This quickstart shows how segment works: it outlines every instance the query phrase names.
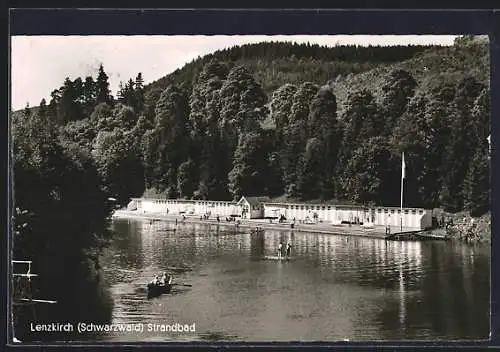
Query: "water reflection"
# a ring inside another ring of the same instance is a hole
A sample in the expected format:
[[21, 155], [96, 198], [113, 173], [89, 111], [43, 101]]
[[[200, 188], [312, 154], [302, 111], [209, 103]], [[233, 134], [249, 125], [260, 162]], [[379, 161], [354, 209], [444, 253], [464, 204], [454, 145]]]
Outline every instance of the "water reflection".
[[[147, 341], [167, 339], [200, 339], [211, 336], [253, 340], [338, 340], [346, 338], [353, 340], [371, 339], [486, 338], [489, 330], [489, 252], [470, 247], [437, 242], [388, 242], [378, 239], [326, 235], [288, 231], [267, 231], [251, 235], [249, 231], [215, 225], [130, 221], [115, 221], [116, 238], [102, 260], [108, 269], [107, 281], [115, 299], [114, 322], [145, 322], [171, 320], [197, 323], [197, 333], [169, 335], [154, 333], [131, 336], [120, 334], [109, 338]], [[190, 283], [192, 288], [177, 286], [172, 293], [149, 301], [145, 299], [145, 284], [154, 274], [168, 269], [174, 273], [177, 280]], [[273, 260], [280, 242], [292, 244], [292, 261]]]
[[399, 317], [400, 325], [404, 331], [404, 329], [406, 321], [405, 296], [405, 288], [404, 284], [403, 267], [401, 262], [399, 265], [399, 290], [400, 310]]

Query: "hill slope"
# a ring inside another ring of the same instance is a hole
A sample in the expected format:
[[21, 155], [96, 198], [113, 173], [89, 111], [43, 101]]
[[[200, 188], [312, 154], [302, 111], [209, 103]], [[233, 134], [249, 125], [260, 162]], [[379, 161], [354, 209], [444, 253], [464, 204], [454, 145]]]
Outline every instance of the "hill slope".
[[386, 75], [393, 70], [400, 69], [408, 72], [416, 79], [419, 89], [426, 91], [432, 91], [439, 85], [447, 83], [456, 84], [460, 77], [466, 73], [486, 85], [490, 85], [490, 64], [488, 43], [483, 41], [476, 41], [463, 45], [456, 45], [451, 47], [433, 48], [417, 54], [412, 58], [404, 61], [378, 67], [374, 69], [356, 74], [350, 74], [329, 82], [341, 107], [344, 103], [349, 92], [355, 91], [363, 88], [370, 90], [377, 99], [381, 96], [381, 88]]
[[318, 84], [323, 84], [339, 75], [355, 74], [369, 70], [382, 65], [389, 65], [412, 57], [429, 49], [437, 49], [437, 46], [415, 46], [369, 47], [348, 46], [328, 47], [306, 44], [297, 44], [286, 42], [263, 42], [265, 43], [249, 44], [218, 51], [196, 59], [170, 74], [146, 86], [146, 90], [164, 89], [170, 84], [191, 84], [193, 78], [205, 64], [213, 60], [224, 62], [230, 67], [237, 65], [246, 66], [263, 88], [266, 93], [271, 94], [273, 90], [286, 83], [296, 84], [308, 81]]
[[[339, 116], [341, 115], [349, 92], [365, 89], [370, 90], [380, 104], [381, 88], [386, 77], [391, 71], [400, 69], [409, 72], [417, 82], [419, 90], [430, 91], [444, 83], [455, 84], [466, 73], [489, 86], [490, 68], [488, 39], [474, 37], [450, 47], [432, 46], [357, 47], [343, 46], [331, 48], [287, 43], [267, 43], [251, 44], [219, 51], [196, 59], [170, 74], [146, 86], [146, 92], [156, 91], [155, 98], [170, 84], [182, 85], [190, 92], [193, 80], [205, 64], [214, 60], [223, 62], [230, 68], [237, 65], [245, 66], [269, 97], [276, 89], [285, 84], [299, 85], [304, 82], [310, 82], [320, 85], [329, 85], [336, 96]], [[269, 118], [263, 122], [263, 128], [273, 128], [274, 124]]]

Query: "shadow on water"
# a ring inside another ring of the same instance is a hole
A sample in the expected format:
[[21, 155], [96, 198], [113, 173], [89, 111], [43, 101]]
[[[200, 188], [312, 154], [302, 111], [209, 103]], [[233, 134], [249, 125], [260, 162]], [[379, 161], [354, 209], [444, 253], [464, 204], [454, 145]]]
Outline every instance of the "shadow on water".
[[[112, 321], [113, 301], [109, 289], [103, 285], [98, 276], [90, 280], [85, 280], [75, 283], [70, 279], [66, 281], [64, 287], [61, 285], [61, 292], [56, 304], [45, 304], [41, 303], [30, 306], [17, 306], [13, 307], [15, 317], [14, 328], [16, 338], [23, 342], [46, 341], [79, 341], [92, 340], [98, 337], [97, 333], [80, 334], [77, 329], [77, 324], [81, 322], [104, 323], [108, 323]], [[68, 330], [62, 329], [37, 331], [36, 325], [50, 325], [54, 323], [72, 327]], [[35, 292], [37, 284], [32, 284]]]
[[[196, 224], [153, 223], [121, 220], [114, 222], [115, 240], [101, 260], [105, 269], [105, 281], [114, 300], [113, 322], [171, 323], [196, 324], [196, 333], [167, 334], [151, 331], [135, 335], [109, 334], [103, 337], [114, 341], [223, 340], [278, 341], [318, 340], [441, 339], [487, 338], [489, 333], [490, 292], [489, 273], [491, 255], [488, 249], [444, 242], [388, 242], [376, 239], [267, 230], [256, 234], [232, 232], [216, 225]], [[193, 285], [189, 287], [176, 286], [172, 292], [150, 300], [145, 299], [147, 282], [155, 275], [166, 270], [174, 275], [176, 282]], [[273, 260], [280, 242], [292, 244], [292, 261]]]
[[[470, 246], [442, 243], [424, 243], [421, 257], [422, 265], [429, 273], [416, 277], [401, 267], [398, 283], [398, 294], [391, 298], [393, 304], [379, 314], [379, 318], [386, 326], [385, 332], [392, 336], [396, 336], [402, 339], [409, 335], [418, 334], [419, 330], [442, 339], [483, 339], [488, 338], [490, 328], [489, 324], [490, 302], [489, 296], [490, 288], [490, 259], [481, 253], [487, 248], [474, 248]], [[443, 250], [449, 254], [443, 256]]]
[[229, 335], [222, 332], [208, 332], [199, 335], [199, 339], [203, 341], [203, 340], [210, 341], [227, 341], [236, 340], [238, 336], [233, 335]]

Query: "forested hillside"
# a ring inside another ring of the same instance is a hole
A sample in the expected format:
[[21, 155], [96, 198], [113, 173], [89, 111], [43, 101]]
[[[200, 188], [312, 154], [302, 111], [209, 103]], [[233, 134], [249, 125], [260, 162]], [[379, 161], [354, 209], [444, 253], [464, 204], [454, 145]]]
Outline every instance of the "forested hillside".
[[489, 44], [470, 37], [462, 37], [451, 47], [324, 47], [286, 43], [266, 43], [246, 45], [216, 52], [196, 60], [167, 76], [145, 87], [141, 73], [121, 85], [117, 97], [111, 97], [104, 67], [100, 68], [97, 77], [66, 79], [62, 87], [53, 91], [50, 103], [42, 102], [37, 112], [27, 110], [14, 118], [48, 120], [57, 123], [58, 143], [91, 159], [101, 176], [106, 190], [123, 205], [130, 197], [139, 196], [147, 189], [154, 189], [171, 197], [207, 199], [233, 199], [243, 195], [263, 195], [370, 204], [399, 205], [401, 168], [401, 152], [406, 154], [405, 206], [443, 207], [450, 211], [468, 210], [478, 214], [489, 209], [489, 166], [487, 137], [489, 133]]
[[239, 65], [245, 66], [254, 76], [268, 95], [285, 83], [298, 84], [307, 81], [322, 84], [333, 77], [366, 71], [381, 65], [389, 64], [407, 59], [432, 47], [429, 46], [409, 46], [375, 47], [340, 46], [332, 48], [317, 45], [282, 42], [265, 42], [256, 44], [248, 44], [224, 50], [220, 50], [206, 56], [200, 57], [169, 75], [151, 84], [147, 88], [164, 90], [168, 85], [191, 84], [193, 79], [203, 68], [206, 64], [212, 61], [224, 62], [229, 68]]

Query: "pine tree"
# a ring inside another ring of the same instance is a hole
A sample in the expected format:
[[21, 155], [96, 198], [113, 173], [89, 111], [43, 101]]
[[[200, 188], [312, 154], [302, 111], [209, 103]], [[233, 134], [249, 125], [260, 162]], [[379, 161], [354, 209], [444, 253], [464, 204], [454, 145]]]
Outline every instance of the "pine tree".
[[51, 99], [48, 106], [47, 110], [47, 114], [49, 118], [53, 121], [60, 121], [58, 115], [58, 106], [61, 95], [60, 91], [61, 90], [57, 89], [51, 92]]
[[312, 100], [317, 93], [319, 88], [314, 84], [310, 82], [305, 82], [299, 87], [294, 95], [290, 113], [289, 123], [293, 123], [299, 121], [303, 121], [307, 123], [309, 119], [310, 109], [310, 105]]
[[105, 72], [102, 64], [100, 64], [96, 84], [96, 102], [97, 104], [101, 103], [105, 103], [109, 105], [112, 105], [112, 100], [109, 88], [108, 76]]
[[293, 97], [297, 90], [296, 86], [289, 84], [285, 84], [273, 92], [270, 103], [270, 115], [274, 122], [278, 131], [280, 131], [290, 122], [288, 121], [291, 111], [291, 107], [293, 103]]
[[124, 84], [123, 86], [123, 81], [120, 81], [118, 86], [117, 97], [117, 101], [121, 103], [123, 103], [125, 102], [125, 98], [126, 94]]
[[325, 160], [324, 145], [320, 139], [316, 138], [310, 138], [307, 142], [305, 150], [302, 156], [302, 163], [298, 164], [297, 170], [296, 193], [301, 199], [316, 199], [322, 197], [325, 179]]
[[491, 133], [490, 120], [491, 122], [490, 107], [490, 92], [488, 87], [484, 87], [479, 95], [473, 104], [471, 113], [472, 117], [471, 124], [471, 136], [474, 141], [476, 141], [475, 148], [484, 148], [488, 146], [487, 139]]
[[145, 105], [144, 81], [141, 72], [139, 72], [135, 80], [135, 97], [134, 95], [136, 105], [134, 107], [137, 113], [139, 113], [143, 112]]
[[117, 99], [120, 103], [128, 106], [132, 108], [139, 114], [139, 111], [137, 105], [137, 98], [135, 88], [135, 84], [133, 80], [129, 79], [125, 85], [120, 81], [119, 85], [119, 89], [117, 95]]
[[126, 92], [125, 101], [126, 105], [127, 105], [133, 108], [137, 113], [139, 112], [137, 102], [137, 98], [135, 88], [135, 82], [131, 79], [130, 78], [126, 85]]
[[192, 197], [194, 193], [196, 186], [196, 181], [197, 181], [195, 177], [196, 173], [196, 166], [192, 159], [188, 159], [188, 160], [180, 164], [178, 169], [177, 180], [178, 193], [180, 197], [188, 199]]
[[450, 137], [450, 130], [446, 119], [443, 119], [446, 113], [446, 107], [439, 102], [434, 100], [426, 103], [424, 119], [418, 126], [420, 131], [416, 133], [421, 137], [422, 155], [416, 155], [415, 158], [419, 163], [415, 170], [418, 182], [418, 188], [423, 206], [430, 208], [439, 207], [439, 192], [442, 182], [442, 175], [447, 172], [443, 167], [443, 161], [446, 156], [445, 149]]
[[287, 196], [292, 197], [296, 196], [296, 192], [297, 186], [296, 184], [297, 170], [301, 168], [298, 165], [298, 157], [302, 154], [306, 144], [307, 139], [306, 128], [306, 121], [298, 120], [287, 126], [284, 130], [284, 146], [280, 156], [283, 169], [283, 174], [284, 184]]
[[159, 182], [160, 173], [158, 169], [159, 149], [160, 138], [157, 130], [153, 129], [148, 129], [143, 135], [140, 145], [143, 164], [144, 166], [144, 173], [145, 189], [156, 188], [159, 190], [161, 186]]
[[187, 145], [186, 126], [188, 115], [188, 100], [183, 91], [175, 86], [169, 86], [161, 95], [157, 103], [155, 111], [155, 129], [159, 135], [157, 167], [159, 168], [160, 179], [158, 181], [169, 191], [171, 195], [177, 193], [177, 169], [182, 161], [186, 159]]
[[227, 175], [231, 168], [231, 154], [223, 140], [227, 137], [223, 130], [219, 130], [220, 116], [220, 91], [228, 72], [226, 66], [217, 61], [209, 61], [202, 69], [193, 85], [190, 101], [190, 111], [189, 120], [192, 138], [191, 151], [195, 164], [199, 166], [198, 185], [194, 195], [198, 198], [217, 197], [217, 199], [225, 199], [229, 197], [227, 186]]
[[320, 144], [320, 148], [324, 154], [322, 170], [317, 170], [320, 174], [322, 178], [321, 189], [317, 196], [328, 199], [333, 197], [335, 193], [334, 181], [335, 171], [339, 151], [341, 134], [341, 127], [337, 120], [337, 105], [335, 96], [328, 87], [321, 87], [311, 101], [309, 118], [308, 123], [308, 130], [309, 138], [318, 138]]
[[281, 167], [281, 163], [279, 159], [279, 153], [275, 151], [272, 151], [269, 156], [267, 165], [268, 173], [266, 180], [266, 188], [265, 193], [271, 197], [283, 195], [284, 191], [283, 176], [283, 172]]
[[448, 171], [442, 167], [445, 156], [445, 149], [449, 140], [450, 131], [447, 116], [448, 107], [446, 103], [437, 99], [433, 95], [423, 92], [418, 92], [410, 101], [395, 130], [392, 143], [399, 154], [404, 150], [407, 160], [407, 176], [405, 180], [405, 201], [412, 206], [421, 206], [433, 208], [439, 206], [439, 195], [443, 180], [442, 175]]
[[245, 67], [241, 66], [235, 66], [229, 73], [226, 80], [220, 90], [220, 117], [220, 127], [224, 129], [234, 129], [240, 132], [247, 126], [247, 120], [253, 120], [260, 123], [265, 117], [267, 113], [265, 105], [267, 98], [261, 87], [255, 80]]
[[342, 142], [339, 155], [338, 166], [335, 179], [336, 189], [339, 198], [343, 198], [350, 194], [348, 183], [351, 174], [345, 170], [352, 156], [352, 153], [359, 147], [362, 142], [374, 137], [380, 135], [384, 127], [384, 122], [379, 113], [377, 105], [372, 95], [369, 91], [362, 89], [349, 94], [341, 119], [344, 125], [343, 131]]
[[262, 135], [256, 132], [248, 132], [240, 135], [238, 146], [234, 155], [235, 160], [233, 168], [229, 174], [229, 189], [234, 199], [239, 199], [242, 195], [255, 196], [260, 196], [264, 194], [265, 188], [267, 169], [266, 171], [267, 162], [265, 146]]
[[79, 120], [83, 118], [82, 106], [80, 102], [81, 94], [83, 90], [81, 79], [77, 79], [74, 81], [72, 81], [67, 77], [61, 90], [61, 95], [58, 101], [58, 119], [59, 123], [64, 124], [70, 121], [74, 121]]
[[485, 149], [482, 148], [477, 150], [472, 161], [464, 182], [464, 193], [465, 197], [464, 202], [465, 208], [470, 211], [471, 216], [480, 216], [490, 210], [490, 163]]
[[29, 119], [31, 115], [31, 111], [29, 103], [27, 103], [25, 107], [23, 112], [23, 116], [27, 119]]
[[381, 105], [383, 109], [383, 113], [386, 121], [385, 128], [385, 132], [387, 135], [391, 135], [392, 131], [401, 115], [402, 115], [408, 103], [410, 98], [414, 95], [417, 84], [414, 78], [408, 71], [397, 69], [392, 71], [387, 75], [382, 88], [383, 93]]
[[227, 73], [225, 66], [218, 62], [212, 61], [205, 65], [197, 78], [192, 90], [190, 98], [190, 112], [189, 119], [195, 135], [213, 134], [218, 126], [220, 115], [220, 109], [219, 92], [222, 86]]
[[96, 103], [96, 84], [92, 76], [87, 76], [83, 85], [83, 106], [84, 116], [89, 118], [91, 114]]
[[308, 125], [310, 110], [310, 105], [313, 98], [318, 91], [318, 87], [310, 82], [304, 82], [297, 90], [293, 96], [293, 102], [290, 108], [290, 114], [287, 125], [283, 130], [283, 147], [280, 154], [284, 176], [285, 189], [288, 196], [294, 196], [297, 188], [296, 181], [298, 166], [298, 156], [302, 154], [306, 146], [308, 131]]
[[289, 123], [289, 119], [293, 102], [293, 97], [297, 90], [296, 86], [289, 84], [285, 84], [273, 92], [270, 103], [270, 115], [276, 127], [275, 130], [275, 134], [274, 138], [276, 147], [279, 153], [282, 153], [283, 146], [283, 130]]
[[399, 194], [398, 191], [399, 184], [397, 180], [400, 175], [398, 169], [396, 160], [392, 158], [387, 140], [381, 136], [371, 138], [361, 143], [359, 147], [354, 150], [346, 166], [346, 173], [350, 176], [344, 181], [347, 185], [346, 190], [347, 198], [352, 201], [362, 204], [373, 202], [377, 204], [389, 205], [396, 206], [391, 200], [394, 193]]
[[44, 99], [42, 99], [39, 105], [38, 112], [37, 110], [37, 114], [42, 120], [46, 120], [47, 118], [47, 111], [46, 100]]
[[144, 95], [144, 116], [149, 120], [147, 121], [153, 122], [155, 114], [155, 111], [156, 103], [161, 95], [163, 91], [163, 89], [159, 87], [149, 87], [151, 88], [147, 90]]
[[452, 121], [449, 142], [446, 149], [446, 158], [443, 163], [445, 173], [443, 176], [443, 186], [441, 194], [441, 201], [446, 210], [454, 211], [458, 211], [463, 208], [464, 192], [464, 180], [467, 174], [470, 162], [473, 158], [476, 142], [473, 133], [472, 112], [473, 104], [484, 87], [471, 77], [466, 77], [459, 82], [453, 102], [453, 114], [454, 118]]

